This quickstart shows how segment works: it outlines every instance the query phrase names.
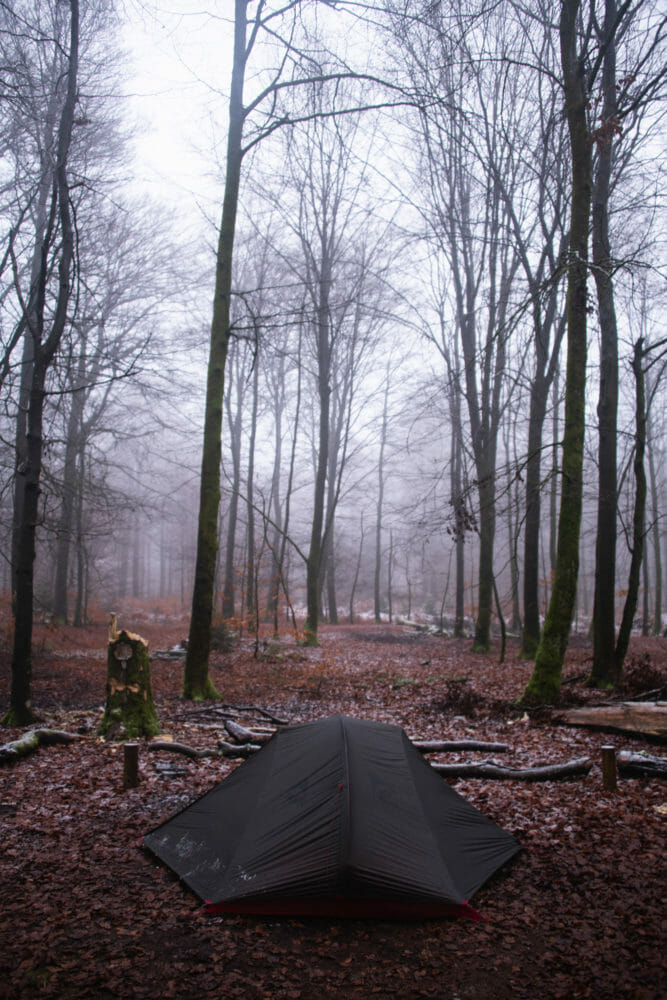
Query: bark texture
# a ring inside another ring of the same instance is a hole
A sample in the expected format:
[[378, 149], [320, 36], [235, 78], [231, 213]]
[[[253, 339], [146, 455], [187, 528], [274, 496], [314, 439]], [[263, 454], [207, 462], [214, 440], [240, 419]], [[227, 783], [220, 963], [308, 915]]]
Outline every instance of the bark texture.
[[591, 147], [587, 121], [587, 96], [584, 80], [583, 60], [578, 53], [577, 21], [581, 0], [564, 0], [561, 11], [560, 40], [566, 114], [570, 139], [572, 166], [571, 218], [568, 257], [567, 322], [567, 357], [565, 399], [565, 421], [562, 451], [562, 482], [558, 529], [557, 554], [554, 584], [532, 676], [524, 692], [523, 701], [530, 703], [549, 703], [554, 701], [560, 691], [563, 663], [573, 617], [579, 568], [579, 540], [582, 502], [587, 342], [587, 286], [589, 226], [591, 202]]
[[242, 0], [235, 0], [234, 52], [229, 111], [225, 189], [216, 260], [216, 279], [210, 339], [205, 409], [196, 559], [188, 646], [184, 675], [183, 696], [197, 701], [219, 696], [209, 676], [208, 666], [218, 545], [218, 518], [220, 498], [221, 439], [225, 368], [230, 336], [230, 305], [234, 240], [243, 153], [242, 138], [244, 116], [243, 89], [246, 61], [246, 3]]
[[106, 707], [100, 727], [100, 734], [111, 740], [135, 739], [139, 737], [153, 737], [160, 731], [152, 694], [148, 646], [145, 640], [135, 634], [123, 630], [108, 644]]

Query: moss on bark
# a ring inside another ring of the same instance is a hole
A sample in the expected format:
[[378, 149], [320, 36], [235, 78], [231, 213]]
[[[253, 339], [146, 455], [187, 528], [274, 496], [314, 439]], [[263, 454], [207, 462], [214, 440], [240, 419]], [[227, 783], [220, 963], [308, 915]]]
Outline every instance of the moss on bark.
[[98, 732], [110, 739], [124, 740], [142, 737], [153, 737], [160, 732], [152, 694], [148, 645], [141, 637], [123, 630], [108, 646], [107, 678], [107, 694], [105, 712]]

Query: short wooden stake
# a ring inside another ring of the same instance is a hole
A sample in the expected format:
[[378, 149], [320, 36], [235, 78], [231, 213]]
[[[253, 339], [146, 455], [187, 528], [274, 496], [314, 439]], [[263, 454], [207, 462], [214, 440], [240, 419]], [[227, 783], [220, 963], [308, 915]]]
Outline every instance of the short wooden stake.
[[602, 761], [603, 791], [615, 791], [617, 788], [617, 772], [615, 747], [611, 745], [601, 746]]
[[139, 783], [138, 764], [138, 755], [139, 747], [137, 743], [126, 743], [124, 746], [124, 752], [123, 761], [124, 765], [123, 776], [123, 786], [124, 790], [137, 787]]

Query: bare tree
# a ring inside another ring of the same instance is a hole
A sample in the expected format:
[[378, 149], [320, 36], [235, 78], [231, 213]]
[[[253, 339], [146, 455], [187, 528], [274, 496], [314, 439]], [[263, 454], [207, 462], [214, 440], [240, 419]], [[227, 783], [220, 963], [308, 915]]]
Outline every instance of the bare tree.
[[[45, 166], [49, 180], [44, 224], [38, 220], [27, 298], [23, 298], [18, 281], [15, 285], [22, 312], [5, 358], [22, 337], [30, 341], [28, 372], [23, 394], [27, 407], [24, 457], [16, 472], [23, 480], [22, 496], [15, 525], [16, 538], [15, 555], [16, 578], [14, 647], [12, 657], [12, 685], [9, 710], [5, 717], [7, 724], [23, 725], [31, 721], [31, 656], [35, 538], [39, 515], [39, 501], [43, 446], [42, 430], [47, 374], [60, 345], [67, 322], [73, 287], [72, 273], [75, 250], [75, 232], [70, 196], [71, 179], [69, 161], [77, 100], [80, 18], [78, 0], [70, 0], [68, 26], [57, 13], [52, 47], [61, 63], [62, 81], [54, 79], [57, 126], [51, 160]], [[9, 250], [15, 260], [12, 233]], [[41, 176], [40, 189], [48, 187]]]
[[[343, 113], [351, 107], [335, 107], [333, 101], [323, 109], [287, 107], [283, 97], [298, 92], [304, 85], [335, 88], [343, 80], [361, 76], [340, 63], [330, 69], [323, 66], [322, 51], [319, 41], [309, 53], [307, 40], [301, 45], [296, 42], [307, 0], [290, 0], [272, 5], [265, 0], [259, 0], [253, 13], [245, 0], [234, 0], [234, 40], [226, 160], [225, 189], [216, 260], [216, 275], [206, 394], [196, 561], [189, 640], [184, 675], [184, 696], [198, 700], [217, 695], [208, 673], [208, 660], [217, 550], [222, 406], [225, 366], [230, 335], [230, 308], [235, 230], [240, 191], [242, 162], [247, 153], [267, 137], [287, 125], [325, 115]], [[277, 66], [261, 75], [254, 96], [246, 100], [244, 94], [246, 71], [258, 38], [263, 35], [270, 38], [278, 49]], [[353, 101], [354, 110], [378, 103], [362, 99]]]

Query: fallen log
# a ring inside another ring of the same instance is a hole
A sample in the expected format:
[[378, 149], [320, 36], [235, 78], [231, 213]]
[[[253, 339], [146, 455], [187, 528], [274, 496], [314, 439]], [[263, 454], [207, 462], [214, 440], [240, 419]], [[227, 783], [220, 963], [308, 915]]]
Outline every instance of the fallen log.
[[241, 757], [246, 758], [252, 756], [263, 748], [258, 743], [248, 743], [241, 745], [231, 744], [220, 739], [217, 744], [217, 752], [222, 756], [232, 758], [237, 758]]
[[167, 751], [181, 754], [193, 759], [202, 759], [216, 755], [216, 749], [207, 749], [199, 750], [190, 746], [178, 742], [162, 740], [153, 740], [147, 744], [147, 750], [152, 751]]
[[80, 736], [58, 730], [44, 729], [27, 731], [19, 739], [0, 746], [0, 763], [8, 763], [33, 753], [39, 746], [61, 744], [67, 744], [79, 740]]
[[633, 753], [629, 751], [621, 751], [617, 757], [617, 763], [619, 774], [623, 777], [655, 777], [667, 779], [667, 758], [653, 756], [641, 753]]
[[164, 751], [181, 754], [193, 759], [203, 759], [208, 757], [221, 756], [228, 758], [248, 758], [260, 750], [261, 746], [257, 744], [250, 744], [236, 745], [220, 740], [215, 748], [197, 749], [185, 744], [174, 741], [158, 740], [153, 740], [147, 744], [147, 749], [151, 751]]
[[255, 712], [273, 724], [280, 726], [288, 725], [289, 721], [278, 717], [260, 706], [251, 704], [247, 705], [238, 705], [226, 703], [221, 706], [222, 709], [233, 710], [237, 712]]
[[421, 753], [460, 751], [466, 750], [471, 751], [479, 750], [489, 752], [508, 752], [510, 748], [507, 744], [488, 742], [473, 740], [461, 740], [429, 741], [413, 740], [412, 743]]
[[224, 723], [224, 727], [235, 742], [239, 744], [262, 744], [268, 742], [272, 734], [266, 733], [256, 733], [237, 723], [232, 720], [228, 719]]
[[560, 780], [585, 775], [591, 770], [592, 762], [587, 758], [580, 758], [559, 764], [555, 764], [521, 769], [502, 766], [492, 762], [443, 764], [431, 763], [431, 767], [446, 778], [483, 778], [503, 780], [540, 781]]
[[582, 726], [614, 731], [633, 732], [661, 739], [667, 739], [667, 702], [622, 702], [610, 705], [572, 709], [559, 714], [560, 720], [568, 725]]

